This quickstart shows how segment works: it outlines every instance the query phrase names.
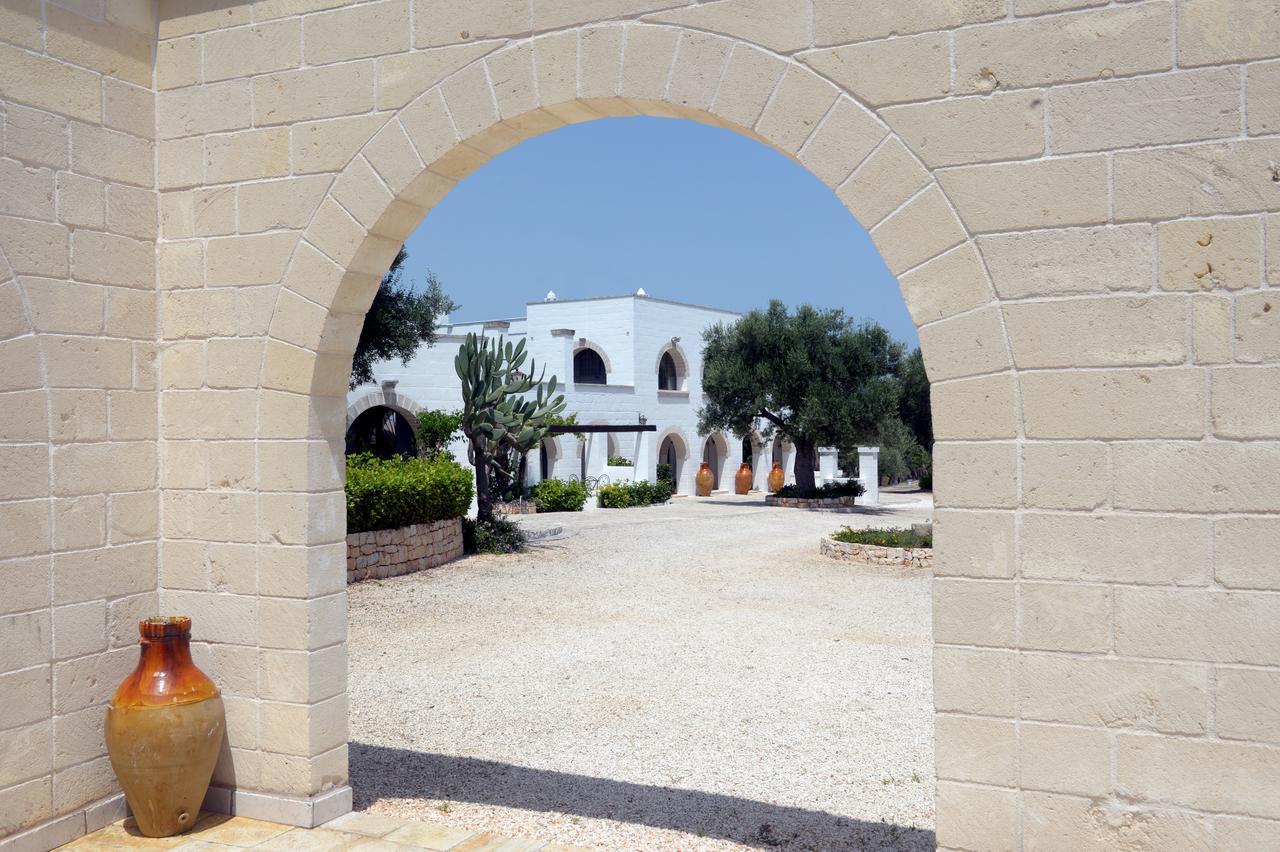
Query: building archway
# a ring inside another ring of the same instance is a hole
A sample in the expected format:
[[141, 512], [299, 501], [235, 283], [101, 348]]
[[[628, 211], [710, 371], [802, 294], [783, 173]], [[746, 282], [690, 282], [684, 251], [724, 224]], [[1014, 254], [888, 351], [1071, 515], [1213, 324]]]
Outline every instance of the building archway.
[[583, 346], [575, 351], [573, 357], [573, 384], [604, 385], [608, 384], [608, 369], [604, 358], [598, 349], [588, 346]]
[[687, 383], [689, 372], [688, 360], [677, 341], [674, 337], [670, 342], [663, 347], [659, 354], [655, 370], [657, 379], [657, 385], [659, 392], [680, 392], [687, 391]]
[[722, 433], [716, 432], [706, 437], [703, 443], [701, 460], [709, 466], [713, 476], [712, 490], [723, 490], [725, 482], [731, 481], [731, 476], [725, 476], [728, 469], [736, 466], [726, 438]]
[[684, 481], [688, 476], [687, 464], [688, 448], [682, 436], [677, 432], [668, 432], [659, 440], [655, 479], [663, 479], [665, 474], [672, 485], [673, 493], [683, 493], [688, 487]]
[[362, 411], [346, 429], [346, 453], [369, 452], [382, 458], [404, 455], [417, 455], [416, 430], [410, 421], [398, 410], [385, 406], [374, 406]]

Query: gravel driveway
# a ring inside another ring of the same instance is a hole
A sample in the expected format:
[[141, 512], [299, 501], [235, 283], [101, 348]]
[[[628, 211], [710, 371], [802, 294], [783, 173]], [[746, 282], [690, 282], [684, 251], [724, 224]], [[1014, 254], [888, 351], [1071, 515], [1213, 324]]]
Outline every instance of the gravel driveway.
[[837, 515], [764, 507], [762, 499], [716, 495], [706, 500], [678, 499], [667, 506], [553, 516], [571, 535], [518, 556], [471, 558], [418, 574], [350, 587], [351, 772], [357, 809], [604, 849], [711, 850], [744, 848], [932, 850], [933, 757], [930, 670], [930, 588], [927, 573], [855, 567], [819, 556], [817, 538], [843, 524], [890, 526], [928, 518], [930, 508], [915, 495], [885, 495], [903, 508], [877, 515]]

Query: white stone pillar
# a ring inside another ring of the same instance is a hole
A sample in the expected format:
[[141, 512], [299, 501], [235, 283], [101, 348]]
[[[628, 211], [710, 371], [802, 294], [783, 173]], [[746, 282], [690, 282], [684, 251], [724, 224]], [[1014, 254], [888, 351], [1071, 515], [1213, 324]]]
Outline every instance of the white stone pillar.
[[837, 478], [838, 450], [833, 447], [822, 447], [818, 449], [819, 461], [818, 477], [819, 485], [833, 481]]
[[596, 477], [604, 473], [608, 458], [608, 446], [607, 433], [589, 433], [587, 437], [586, 458], [586, 476], [591, 477]]
[[878, 496], [879, 482], [878, 463], [879, 447], [858, 447], [859, 471], [859, 480], [866, 490], [860, 500], [863, 505], [878, 505]]
[[633, 462], [634, 466], [633, 481], [641, 481], [650, 482], [654, 481], [656, 470], [656, 453], [655, 432], [637, 432], [635, 437]]
[[550, 356], [546, 366], [548, 375], [556, 375], [559, 384], [566, 392], [572, 388], [573, 370], [574, 329], [558, 328], [550, 331], [554, 343], [550, 350], [555, 353], [554, 357]]
[[541, 481], [541, 465], [542, 447], [538, 446], [529, 452], [526, 458], [525, 485], [531, 487]]

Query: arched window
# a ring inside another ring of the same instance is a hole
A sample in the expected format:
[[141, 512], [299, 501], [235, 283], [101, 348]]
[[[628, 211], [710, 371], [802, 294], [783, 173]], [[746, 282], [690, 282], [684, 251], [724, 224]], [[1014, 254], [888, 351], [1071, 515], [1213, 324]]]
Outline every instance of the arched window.
[[673, 391], [679, 389], [679, 376], [675, 362], [671, 354], [667, 352], [662, 355], [658, 369], [658, 389]]
[[605, 364], [599, 353], [589, 348], [584, 348], [575, 354], [573, 363], [574, 373], [574, 383], [579, 384], [595, 384], [602, 385], [607, 384]]

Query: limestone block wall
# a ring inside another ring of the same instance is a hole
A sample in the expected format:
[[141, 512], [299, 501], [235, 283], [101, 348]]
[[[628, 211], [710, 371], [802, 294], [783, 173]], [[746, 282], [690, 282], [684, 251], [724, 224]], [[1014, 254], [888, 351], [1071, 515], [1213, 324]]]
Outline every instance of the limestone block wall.
[[347, 583], [374, 578], [381, 579], [429, 569], [460, 558], [463, 553], [462, 525], [459, 518], [386, 530], [376, 530], [346, 535], [347, 555]]
[[872, 233], [917, 323], [934, 393], [936, 455], [935, 676], [938, 847], [946, 849], [1271, 848], [1280, 833], [1280, 742], [1274, 710], [1280, 700], [1280, 490], [1280, 305], [1280, 7], [1272, 0], [979, 0], [900, 4], [858, 0], [580, 0], [160, 1], [154, 31], [139, 18], [150, 4], [49, 2], [0, 0], [0, 91], [4, 112], [0, 234], [1, 467], [0, 548], [7, 657], [0, 729], [31, 758], [0, 764], [0, 832], [75, 813], [113, 786], [90, 725], [126, 657], [128, 607], [157, 605], [194, 615], [201, 654], [227, 696], [229, 739], [217, 782], [309, 802], [346, 784], [345, 557], [341, 457], [347, 371], [365, 308], [400, 242], [456, 182], [519, 141], [567, 123], [633, 113], [690, 118], [749, 135], [806, 165]]
[[[66, 814], [56, 829], [68, 840], [89, 827], [83, 808], [116, 792], [101, 736], [105, 701], [136, 660], [137, 620], [157, 607], [157, 424], [155, 262], [157, 206], [154, 178], [153, 6], [149, 0], [120, 0], [83, 4], [6, 0], [0, 4], [0, 836]], [[90, 821], [117, 818], [109, 807], [91, 812]]]

